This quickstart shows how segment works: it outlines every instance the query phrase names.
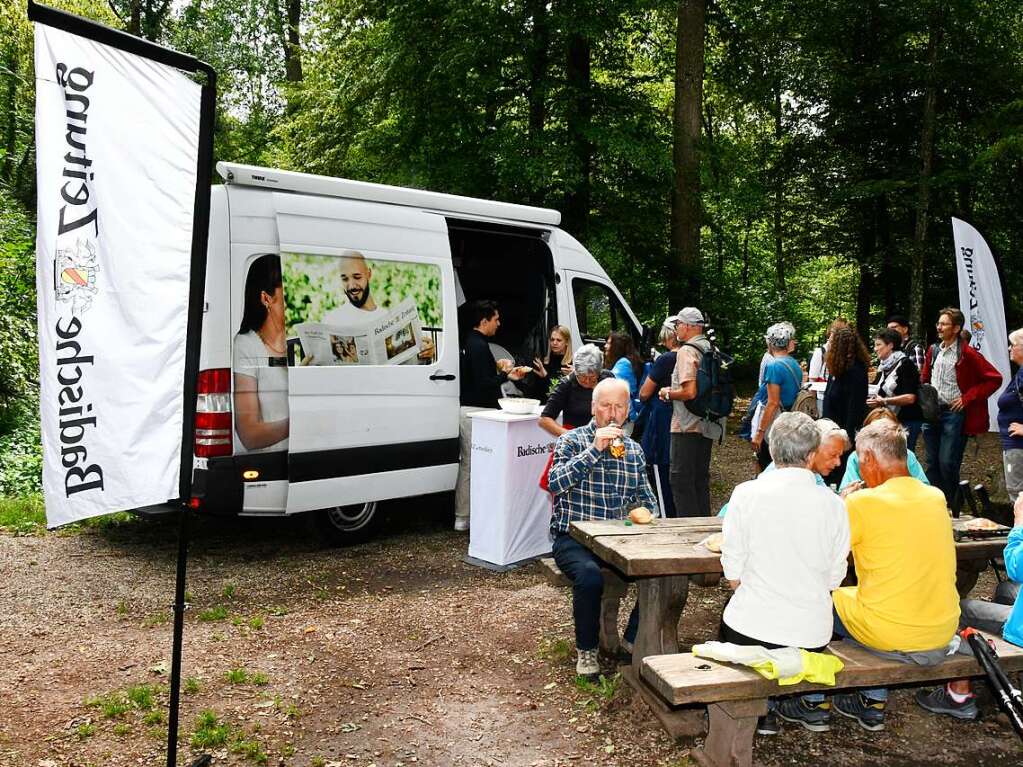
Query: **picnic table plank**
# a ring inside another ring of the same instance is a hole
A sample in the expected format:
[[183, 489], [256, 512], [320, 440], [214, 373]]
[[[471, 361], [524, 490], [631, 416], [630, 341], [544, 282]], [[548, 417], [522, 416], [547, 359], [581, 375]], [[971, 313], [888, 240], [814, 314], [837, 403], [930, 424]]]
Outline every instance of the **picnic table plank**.
[[1001, 556], [1007, 543], [1007, 537], [994, 537], [988, 539], [960, 541], [956, 542], [956, 552], [958, 560], [986, 560]]
[[[737, 664], [728, 664], [684, 653], [648, 657], [643, 660], [641, 674], [643, 679], [674, 705], [769, 697], [773, 695], [830, 690], [829, 686], [809, 683], [780, 687], [776, 680], [767, 680], [751, 669]], [[848, 641], [830, 643], [828, 651], [841, 659], [846, 666], [836, 677], [837, 687], [857, 687], [934, 681], [944, 679], [981, 675], [982, 671], [972, 656], [960, 655], [951, 656], [938, 666], [920, 666], [883, 659]], [[1023, 648], [1016, 647], [997, 637], [993, 637], [1003, 667], [1010, 672], [1023, 668]]]
[[705, 535], [720, 531], [722, 522], [720, 518], [700, 518], [656, 519], [648, 525], [626, 525], [624, 520], [603, 520], [572, 522], [570, 531], [575, 539], [587, 546], [595, 539], [606, 535], [627, 536], [644, 536], [652, 532], [679, 531], [701, 532]]
[[[720, 531], [721, 522], [719, 518], [658, 519], [655, 524], [625, 526], [621, 520], [606, 521], [572, 522], [570, 534], [600, 558], [630, 578], [697, 574], [722, 572], [720, 555], [696, 544], [712, 533]], [[1001, 537], [956, 542], [956, 556], [960, 563], [975, 562], [979, 565], [1001, 554], [1008, 539]], [[964, 577], [961, 586], [972, 587], [970, 566], [962, 567]]]

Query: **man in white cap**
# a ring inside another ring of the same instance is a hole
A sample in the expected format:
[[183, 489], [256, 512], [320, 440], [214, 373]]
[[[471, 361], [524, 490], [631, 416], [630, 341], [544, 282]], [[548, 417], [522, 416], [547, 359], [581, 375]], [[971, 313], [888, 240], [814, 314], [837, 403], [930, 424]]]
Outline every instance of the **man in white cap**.
[[674, 316], [676, 336], [680, 343], [670, 386], [660, 389], [660, 399], [674, 403], [671, 424], [671, 462], [670, 481], [676, 512], [679, 517], [696, 516], [710, 516], [709, 473], [713, 440], [721, 435], [719, 425], [691, 412], [686, 406], [686, 402], [695, 399], [698, 393], [697, 375], [704, 354], [711, 350], [711, 343], [703, 333], [707, 323], [703, 314], [695, 307], [686, 307]]

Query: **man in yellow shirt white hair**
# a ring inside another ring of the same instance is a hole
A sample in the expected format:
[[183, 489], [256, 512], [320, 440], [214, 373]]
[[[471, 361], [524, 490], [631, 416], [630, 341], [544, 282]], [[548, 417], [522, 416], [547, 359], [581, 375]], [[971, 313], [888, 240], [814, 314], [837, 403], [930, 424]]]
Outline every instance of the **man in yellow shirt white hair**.
[[[906, 434], [898, 424], [883, 420], [868, 425], [856, 436], [856, 449], [862, 477], [868, 489], [857, 491], [846, 499], [850, 528], [850, 541], [859, 585], [834, 590], [835, 634], [856, 641], [878, 655], [908, 663], [933, 666], [945, 659], [959, 623], [959, 597], [955, 587], [956, 557], [951, 522], [942, 492], [911, 477], [908, 470]], [[865, 730], [884, 730], [886, 689], [869, 689], [834, 696], [831, 709], [858, 722]], [[820, 719], [820, 709], [828, 707], [822, 696], [810, 695], [791, 700], [779, 714], [788, 719]]]

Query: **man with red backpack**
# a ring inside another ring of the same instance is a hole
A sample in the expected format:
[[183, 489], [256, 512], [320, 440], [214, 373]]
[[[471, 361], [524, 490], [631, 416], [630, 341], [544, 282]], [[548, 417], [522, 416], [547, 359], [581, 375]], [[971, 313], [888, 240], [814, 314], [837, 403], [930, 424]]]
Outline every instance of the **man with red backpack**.
[[987, 400], [1001, 386], [1002, 376], [981, 354], [959, 338], [966, 319], [958, 308], [947, 307], [939, 312], [937, 327], [939, 340], [928, 349], [921, 372], [921, 382], [930, 384], [936, 389], [940, 406], [939, 422], [923, 424], [928, 466], [926, 473], [931, 484], [943, 490], [948, 506], [953, 505], [960, 478], [960, 470], [966, 437], [985, 432], [990, 428]]

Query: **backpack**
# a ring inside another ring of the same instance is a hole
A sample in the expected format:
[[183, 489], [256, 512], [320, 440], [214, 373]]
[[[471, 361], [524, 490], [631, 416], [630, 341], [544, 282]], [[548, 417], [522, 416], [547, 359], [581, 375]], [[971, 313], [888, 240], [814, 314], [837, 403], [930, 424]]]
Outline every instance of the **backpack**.
[[698, 417], [711, 420], [718, 420], [726, 418], [732, 413], [735, 395], [734, 385], [730, 368], [733, 358], [712, 344], [707, 352], [695, 344], [687, 343], [683, 346], [689, 346], [701, 352], [701, 359], [697, 372], [697, 396], [683, 403], [688, 411]]
[[[920, 406], [924, 421], [930, 423], [938, 423], [940, 420], [940, 402], [936, 388], [931, 383], [921, 383], [918, 389], [917, 396], [917, 404]], [[936, 344], [930, 349], [930, 363], [931, 369], [933, 372], [934, 351]]]
[[801, 389], [788, 412], [798, 412], [806, 414], [815, 420], [819, 418], [818, 407], [818, 400], [816, 392], [808, 389]]

